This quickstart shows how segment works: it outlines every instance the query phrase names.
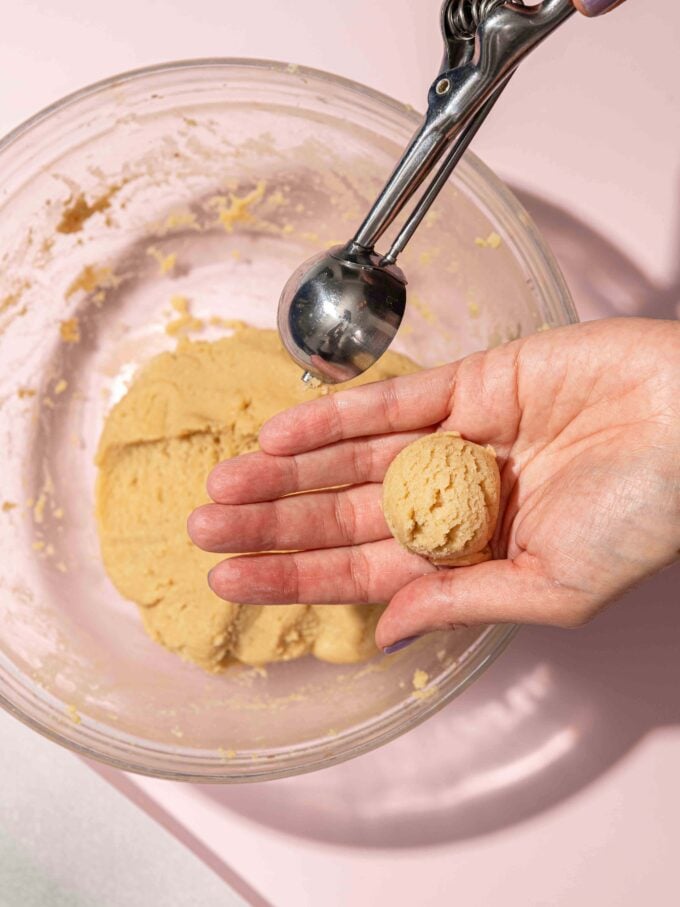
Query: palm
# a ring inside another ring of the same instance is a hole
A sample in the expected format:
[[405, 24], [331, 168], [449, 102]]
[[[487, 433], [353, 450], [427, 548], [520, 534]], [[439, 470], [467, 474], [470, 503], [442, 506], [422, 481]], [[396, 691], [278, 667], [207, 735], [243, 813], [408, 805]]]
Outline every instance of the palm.
[[[464, 622], [506, 619], [572, 625], [587, 619], [598, 607], [640, 577], [671, 560], [677, 550], [678, 497], [674, 477], [678, 440], [673, 361], [678, 359], [680, 336], [677, 325], [632, 320], [592, 324], [540, 334], [444, 367], [330, 396], [277, 416], [266, 425], [259, 438], [263, 451], [220, 464], [210, 477], [209, 490], [216, 503], [197, 510], [189, 521], [192, 537], [202, 548], [232, 553], [295, 549], [295, 553], [225, 561], [212, 572], [212, 588], [227, 599], [248, 602], [338, 602], [393, 601], [377, 633], [387, 642], [416, 630]], [[458, 431], [466, 438], [496, 447], [502, 472], [502, 511], [494, 544], [497, 560], [470, 568], [437, 571], [423, 559], [405, 552], [390, 536], [380, 506], [382, 477], [396, 452], [416, 437], [441, 427]], [[313, 491], [335, 485], [339, 490]]]

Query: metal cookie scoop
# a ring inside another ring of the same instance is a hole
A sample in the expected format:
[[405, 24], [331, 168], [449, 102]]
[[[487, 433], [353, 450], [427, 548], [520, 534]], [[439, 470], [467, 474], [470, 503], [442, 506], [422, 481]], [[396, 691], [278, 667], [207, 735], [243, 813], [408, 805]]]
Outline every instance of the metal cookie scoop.
[[[396, 262], [522, 59], [576, 10], [570, 0], [545, 0], [533, 6], [519, 0], [445, 0], [441, 18], [446, 53], [438, 76], [429, 91], [427, 112], [424, 120], [355, 236], [346, 244], [318, 254], [301, 265], [285, 285], [278, 307], [278, 328], [285, 348], [304, 370], [303, 381], [315, 379], [331, 384], [347, 381], [368, 369], [388, 348], [397, 332], [407, 304], [406, 277]], [[439, 168], [420, 196], [386, 254], [377, 253], [374, 246], [439, 163]]]

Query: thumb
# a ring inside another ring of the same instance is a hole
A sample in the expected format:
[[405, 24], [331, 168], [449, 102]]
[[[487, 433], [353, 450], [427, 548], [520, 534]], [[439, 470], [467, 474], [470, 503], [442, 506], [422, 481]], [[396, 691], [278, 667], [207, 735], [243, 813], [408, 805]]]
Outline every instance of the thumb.
[[573, 627], [582, 625], [589, 617], [589, 596], [584, 592], [560, 584], [543, 574], [537, 562], [530, 555], [521, 555], [517, 560], [490, 561], [474, 566], [445, 569], [420, 577], [403, 587], [391, 600], [376, 628], [376, 644], [384, 650], [431, 631], [465, 626], [498, 623], [521, 623]]

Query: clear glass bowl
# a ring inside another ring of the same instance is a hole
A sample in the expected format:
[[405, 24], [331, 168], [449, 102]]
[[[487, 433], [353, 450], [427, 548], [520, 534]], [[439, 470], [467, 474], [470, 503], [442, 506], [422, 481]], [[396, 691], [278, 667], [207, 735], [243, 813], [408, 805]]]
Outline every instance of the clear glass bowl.
[[[193, 299], [195, 314], [274, 327], [278, 293], [292, 270], [319, 247], [349, 238], [418, 123], [415, 112], [360, 85], [308, 69], [250, 60], [208, 60], [170, 64], [113, 78], [70, 96], [21, 126], [0, 143], [0, 429], [3, 441], [0, 540], [4, 554], [1, 589], [0, 696], [6, 708], [33, 728], [78, 752], [127, 770], [175, 779], [225, 782], [274, 778], [319, 768], [372, 749], [415, 726], [460, 693], [503, 650], [514, 628], [499, 626], [432, 635], [400, 653], [356, 666], [333, 666], [308, 658], [259, 670], [238, 666], [211, 677], [153, 644], [143, 632], [136, 607], [120, 599], [102, 569], [93, 514], [94, 452], [106, 411], [123, 393], [140, 362], [175, 343], [164, 330], [173, 293]], [[396, 347], [427, 367], [539, 329], [577, 320], [570, 298], [553, 258], [518, 202], [474, 156], [468, 154], [401, 261], [409, 277], [411, 303]], [[230, 223], [230, 192], [240, 196], [256, 190], [250, 217]], [[413, 691], [414, 670], [425, 670], [431, 679], [425, 691]], [[226, 327], [212, 324], [202, 337], [223, 335]]]

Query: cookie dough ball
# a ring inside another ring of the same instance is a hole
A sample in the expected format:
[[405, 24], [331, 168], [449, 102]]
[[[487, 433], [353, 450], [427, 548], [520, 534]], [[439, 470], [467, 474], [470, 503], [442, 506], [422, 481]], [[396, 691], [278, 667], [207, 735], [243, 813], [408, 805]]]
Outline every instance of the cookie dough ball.
[[493, 447], [483, 447], [465, 440], [457, 432], [440, 432], [421, 438], [404, 448], [391, 463], [383, 482], [383, 511], [391, 532], [398, 542], [410, 551], [427, 558], [435, 564], [445, 566], [464, 566], [491, 559], [488, 543], [494, 532], [498, 516], [500, 492], [500, 475]]

